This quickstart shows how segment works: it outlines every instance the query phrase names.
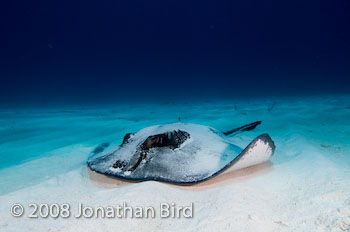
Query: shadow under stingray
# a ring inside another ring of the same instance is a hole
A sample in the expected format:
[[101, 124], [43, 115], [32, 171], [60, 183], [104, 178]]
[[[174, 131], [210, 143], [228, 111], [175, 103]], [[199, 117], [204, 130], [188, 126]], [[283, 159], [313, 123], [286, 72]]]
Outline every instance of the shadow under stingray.
[[[191, 185], [185, 186], [176, 185], [167, 183], [163, 183], [169, 185], [182, 189], [192, 191], [198, 191], [211, 188], [215, 188], [233, 183], [250, 179], [255, 177], [259, 175], [265, 174], [273, 170], [273, 166], [271, 161], [264, 162], [265, 163], [248, 167], [243, 169], [232, 171], [230, 167], [222, 173], [206, 181]], [[111, 177], [91, 171], [87, 166], [88, 177], [89, 176], [90, 183], [97, 187], [110, 188], [117, 188], [132, 185], [140, 182], [130, 182]]]

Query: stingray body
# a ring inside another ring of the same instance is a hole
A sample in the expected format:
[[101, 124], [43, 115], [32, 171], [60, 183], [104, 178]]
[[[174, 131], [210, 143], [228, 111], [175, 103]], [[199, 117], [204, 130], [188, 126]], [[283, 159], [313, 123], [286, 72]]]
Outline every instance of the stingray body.
[[182, 123], [178, 123], [163, 125], [159, 125], [145, 128], [136, 133], [130, 133], [126, 134], [121, 145], [115, 151], [93, 158], [88, 161], [88, 165], [90, 169], [96, 172], [128, 181], [140, 181], [153, 180], [182, 185], [186, 185], [198, 183], [209, 179], [219, 174], [229, 168], [235, 170], [259, 164], [268, 161], [273, 154], [275, 149], [274, 143], [268, 134], [261, 135], [256, 138], [244, 149], [242, 149], [231, 142], [228, 136], [244, 131], [252, 130], [262, 122], [258, 121], [227, 132], [221, 132], [213, 128], [196, 124]]

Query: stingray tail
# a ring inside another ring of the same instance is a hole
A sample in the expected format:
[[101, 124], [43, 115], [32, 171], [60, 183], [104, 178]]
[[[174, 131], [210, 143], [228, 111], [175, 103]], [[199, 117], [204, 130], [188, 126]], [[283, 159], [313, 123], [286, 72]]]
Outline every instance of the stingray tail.
[[236, 128], [235, 129], [225, 132], [223, 132], [223, 134], [228, 136], [232, 136], [245, 131], [249, 131], [254, 129], [259, 125], [261, 124], [261, 121], [257, 121], [255, 122], [241, 126], [242, 127]]

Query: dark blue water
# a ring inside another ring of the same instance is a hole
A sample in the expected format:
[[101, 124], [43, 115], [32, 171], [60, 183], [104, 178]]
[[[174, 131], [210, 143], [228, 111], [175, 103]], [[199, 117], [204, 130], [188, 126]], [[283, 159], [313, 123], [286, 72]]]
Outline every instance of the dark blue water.
[[346, 0], [332, 1], [295, 0], [291, 1], [279, 1], [275, 0], [261, 1], [254, 0], [242, 1], [189, 1], [161, 0], [143, 1], [139, 0], [125, 1], [112, 0], [99, 2], [86, 0], [84, 1], [8, 1], [1, 4], [0, 11], [0, 99], [2, 103], [21, 102], [95, 102], [155, 99], [237, 97], [251, 97], [335, 93], [349, 93], [350, 76], [350, 2]]

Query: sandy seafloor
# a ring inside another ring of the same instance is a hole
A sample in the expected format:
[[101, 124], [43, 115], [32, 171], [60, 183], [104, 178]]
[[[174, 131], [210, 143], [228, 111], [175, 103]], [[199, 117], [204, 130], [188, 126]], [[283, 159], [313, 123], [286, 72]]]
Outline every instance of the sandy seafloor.
[[[68, 105], [37, 107], [2, 107], [0, 113], [0, 232], [25, 231], [85, 231], [255, 231], [350, 231], [350, 96], [318, 96], [312, 97], [214, 101], [202, 102], [186, 102], [155, 104], [113, 104], [84, 106]], [[197, 123], [214, 127], [220, 130], [228, 130], [260, 119], [264, 123], [255, 130], [232, 138], [239, 146], [244, 147], [256, 136], [268, 132], [275, 142], [277, 148], [269, 166], [262, 171], [250, 170], [216, 180], [217, 184], [204, 187], [179, 188], [175, 186], [156, 182], [146, 182], [118, 187], [102, 186], [90, 179], [86, 166], [86, 161], [92, 149], [102, 142], [112, 142], [111, 149], [120, 144], [125, 133], [133, 132], [150, 125], [176, 122], [180, 116], [182, 122]], [[153, 206], [158, 210], [160, 202], [174, 203], [185, 206], [194, 203], [194, 218], [175, 218], [165, 219], [158, 216], [152, 219], [106, 219], [47, 218], [29, 219], [28, 203], [70, 203], [74, 214], [79, 202], [91, 206], [113, 206], [124, 202], [132, 206]], [[11, 217], [10, 208], [13, 203], [22, 203], [25, 207], [25, 215], [19, 218]]]

